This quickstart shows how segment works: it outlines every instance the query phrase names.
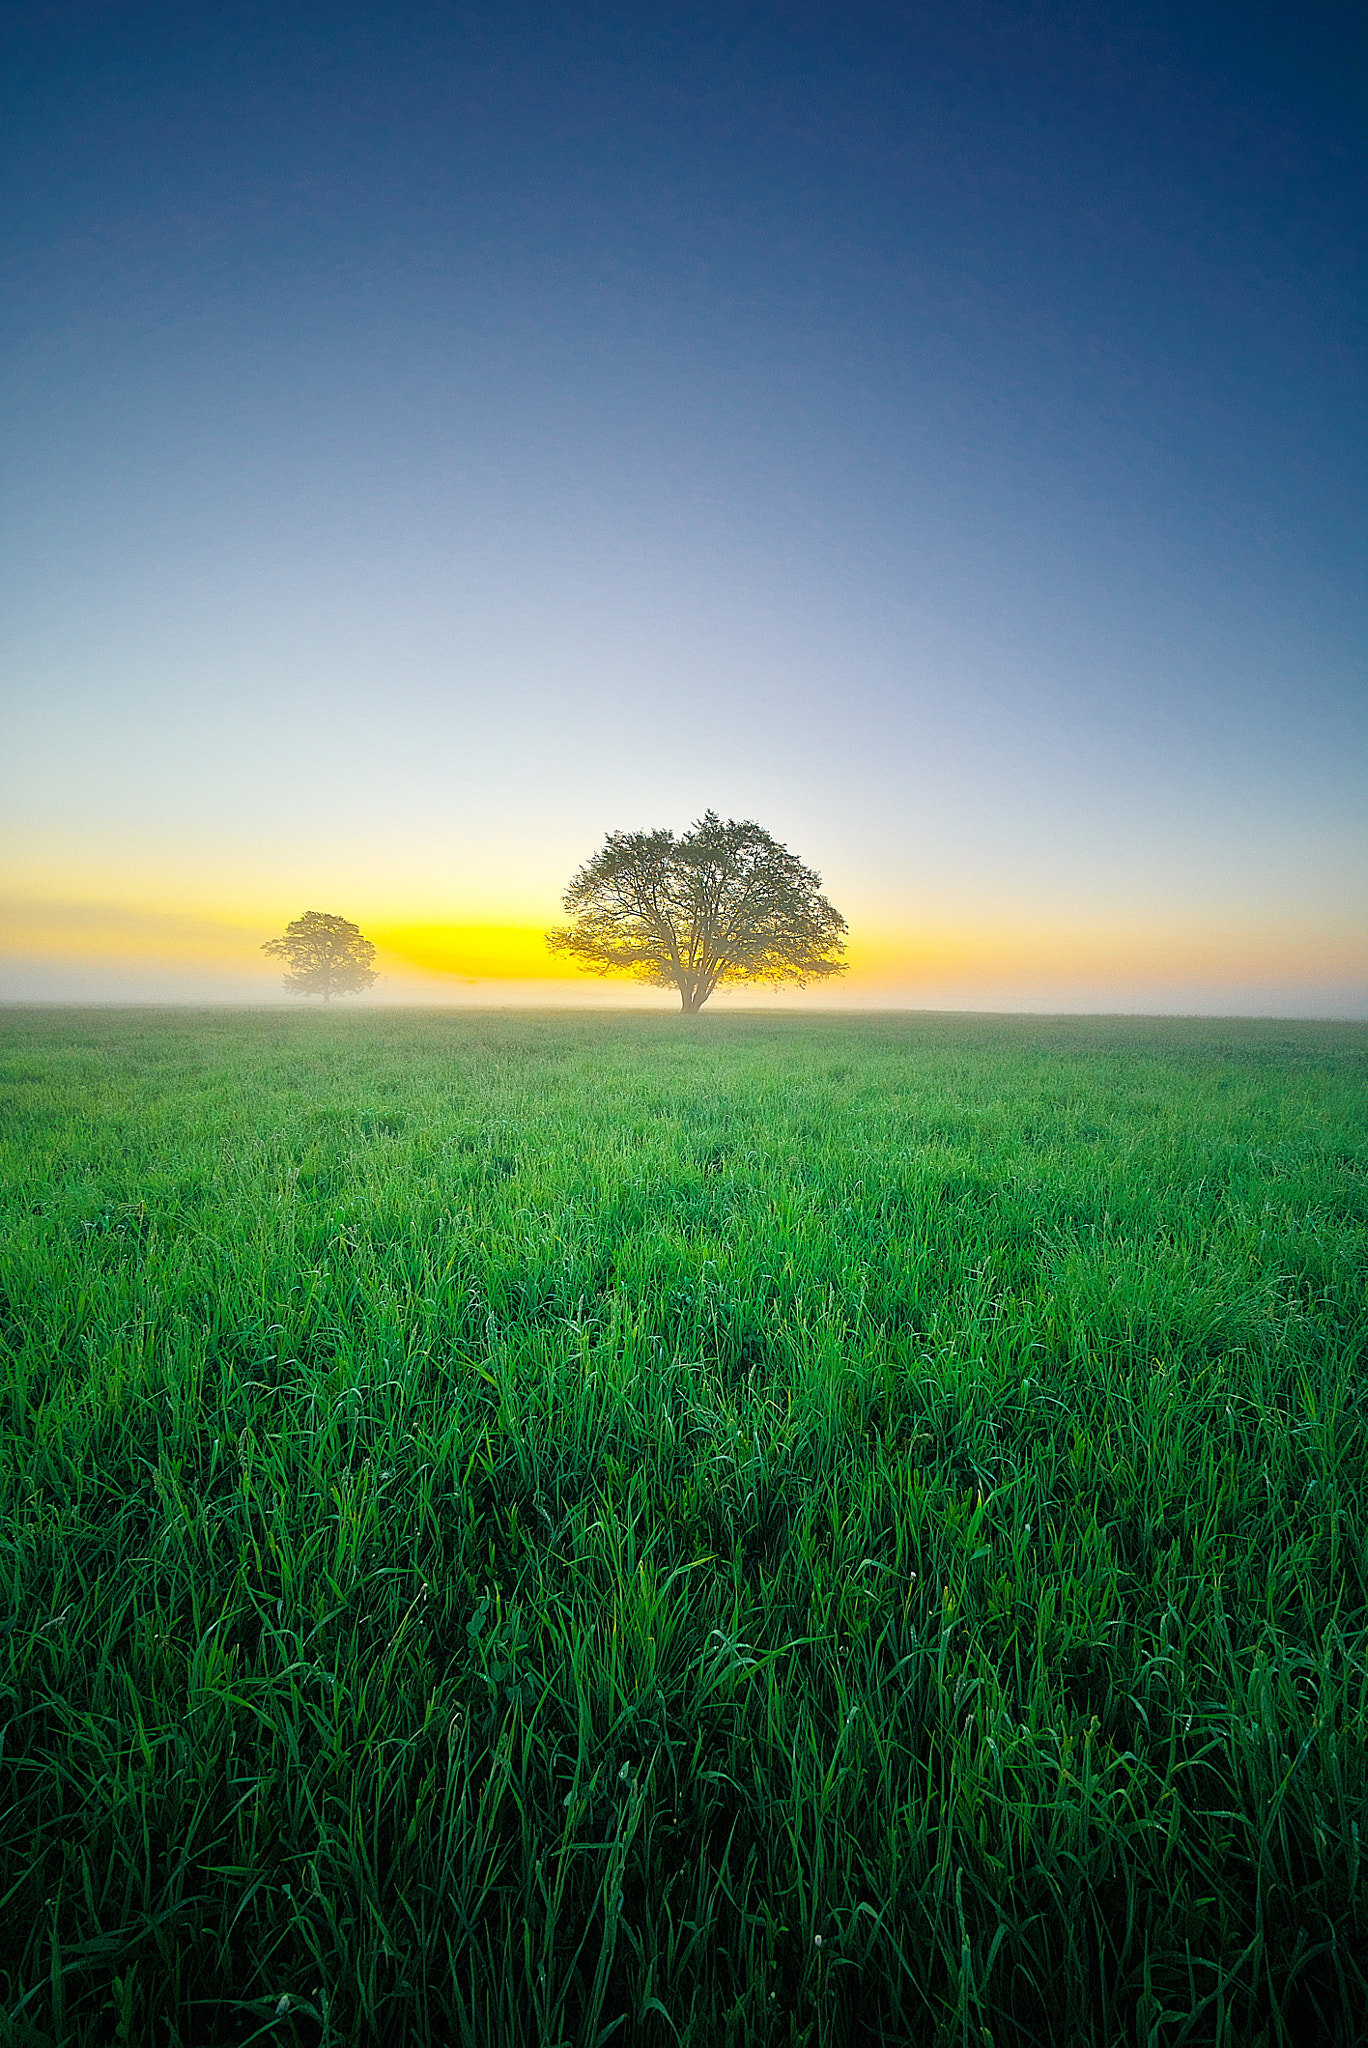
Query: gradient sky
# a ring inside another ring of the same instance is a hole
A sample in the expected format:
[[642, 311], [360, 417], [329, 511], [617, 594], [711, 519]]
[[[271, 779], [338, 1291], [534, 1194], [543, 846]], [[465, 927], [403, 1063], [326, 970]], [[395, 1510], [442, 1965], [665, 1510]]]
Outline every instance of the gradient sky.
[[256, 948], [306, 906], [343, 912], [382, 942], [380, 995], [427, 1000], [633, 1000], [630, 985], [556, 978], [538, 943], [570, 875], [610, 828], [686, 824], [705, 808], [757, 818], [815, 867], [852, 926], [852, 976], [823, 1002], [1368, 1015], [1368, 689], [1365, 685], [1364, 42], [1358, 9], [1137, 4], [751, 5], [75, 4], [10, 9], [4, 33], [0, 507], [0, 997], [270, 997], [280, 973]]

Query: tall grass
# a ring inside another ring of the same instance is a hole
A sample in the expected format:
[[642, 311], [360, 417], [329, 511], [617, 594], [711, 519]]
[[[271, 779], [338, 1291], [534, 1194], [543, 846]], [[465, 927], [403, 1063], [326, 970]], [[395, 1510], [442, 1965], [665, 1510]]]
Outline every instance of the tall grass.
[[5, 1110], [0, 1543], [0, 1995], [12, 2042], [848, 2043], [1346, 2043], [1368, 2039], [1367, 1462], [1368, 1028], [983, 1019], [9, 1012], [0, 1029]]

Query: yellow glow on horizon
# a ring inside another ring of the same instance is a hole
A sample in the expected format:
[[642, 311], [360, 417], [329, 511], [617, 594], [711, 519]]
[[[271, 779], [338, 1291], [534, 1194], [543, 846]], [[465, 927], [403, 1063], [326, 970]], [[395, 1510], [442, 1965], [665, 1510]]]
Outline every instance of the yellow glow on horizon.
[[[1368, 940], [1361, 928], [1330, 921], [1318, 927], [1287, 922], [1197, 920], [1132, 913], [994, 922], [977, 915], [901, 929], [854, 918], [846, 975], [812, 987], [814, 998], [839, 1005], [842, 993], [936, 1003], [941, 991], [985, 991], [1030, 1005], [1033, 990], [1128, 990], [1189, 983], [1201, 988], [1294, 981], [1348, 986], [1368, 980]], [[461, 999], [461, 988], [490, 983], [579, 985], [593, 1002], [617, 988], [628, 1001], [640, 987], [626, 977], [593, 977], [545, 947], [545, 930], [557, 920], [553, 909], [545, 919], [436, 921], [371, 917], [362, 906], [324, 900], [315, 905], [194, 911], [139, 903], [32, 897], [0, 894], [0, 960], [102, 968], [214, 969], [269, 994], [278, 983], [279, 971], [259, 950], [302, 907], [320, 907], [351, 915], [377, 947], [377, 966], [392, 998]], [[763, 983], [749, 999], [765, 1001]]]
[[382, 959], [387, 956], [426, 973], [469, 981], [578, 980], [586, 977], [564, 956], [551, 953], [545, 945], [545, 926], [493, 923], [462, 923], [367, 927], [367, 935], [376, 942]]
[[[1356, 935], [1242, 928], [1183, 927], [1168, 923], [1131, 921], [1111, 927], [1093, 920], [1028, 927], [974, 923], [908, 932], [855, 929], [847, 948], [848, 971], [823, 989], [933, 986], [939, 983], [1036, 979], [1125, 980], [1146, 975], [1251, 978], [1291, 973], [1332, 977], [1366, 971], [1368, 948]], [[548, 952], [541, 925], [473, 923], [366, 928], [385, 956], [427, 975], [462, 980], [599, 981], [565, 957]]]

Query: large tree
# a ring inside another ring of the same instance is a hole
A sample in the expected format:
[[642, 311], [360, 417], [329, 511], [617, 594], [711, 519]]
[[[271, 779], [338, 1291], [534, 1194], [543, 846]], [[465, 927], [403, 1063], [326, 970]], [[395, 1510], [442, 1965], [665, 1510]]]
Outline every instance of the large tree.
[[337, 915], [309, 910], [289, 924], [284, 935], [263, 944], [263, 952], [286, 960], [289, 968], [283, 979], [286, 992], [303, 996], [320, 995], [327, 1004], [334, 996], [368, 989], [378, 978], [371, 965], [376, 951], [374, 944], [364, 938], [357, 925]]
[[623, 973], [656, 986], [678, 988], [685, 1013], [697, 1012], [719, 985], [751, 982], [805, 984], [843, 972], [845, 921], [820, 892], [820, 877], [752, 821], [722, 820], [711, 810], [681, 837], [668, 830], [612, 834], [573, 880], [562, 901], [573, 922], [547, 934], [547, 944], [601, 975]]

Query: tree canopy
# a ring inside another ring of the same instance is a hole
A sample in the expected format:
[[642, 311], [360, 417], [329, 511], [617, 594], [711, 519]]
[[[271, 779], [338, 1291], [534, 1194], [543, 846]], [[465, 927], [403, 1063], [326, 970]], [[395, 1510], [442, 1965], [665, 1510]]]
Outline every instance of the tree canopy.
[[846, 922], [820, 892], [820, 877], [753, 821], [722, 820], [711, 810], [680, 837], [668, 830], [613, 833], [573, 879], [562, 901], [572, 923], [547, 933], [547, 944], [601, 975], [622, 973], [656, 986], [678, 988], [685, 1013], [697, 1012], [719, 985], [753, 982], [805, 984], [842, 973]]
[[284, 935], [263, 944], [263, 952], [286, 960], [289, 967], [282, 981], [287, 993], [304, 996], [320, 995], [326, 1003], [335, 996], [370, 988], [377, 978], [371, 964], [376, 950], [355, 924], [338, 915], [309, 910], [289, 924]]

